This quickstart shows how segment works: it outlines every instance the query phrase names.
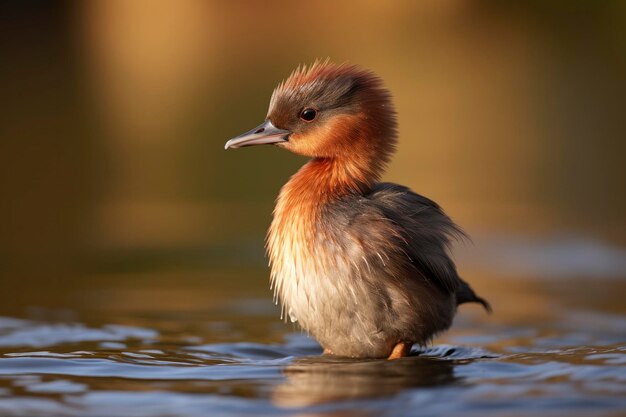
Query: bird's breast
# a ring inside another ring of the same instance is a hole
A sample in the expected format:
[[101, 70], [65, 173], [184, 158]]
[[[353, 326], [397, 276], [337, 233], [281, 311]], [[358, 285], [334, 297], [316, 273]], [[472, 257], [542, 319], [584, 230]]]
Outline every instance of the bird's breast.
[[272, 223], [268, 233], [267, 247], [271, 268], [271, 280], [276, 302], [281, 304], [281, 311], [283, 318], [298, 321], [305, 330], [315, 333], [316, 325], [326, 324], [336, 315], [338, 306], [357, 303], [360, 296], [351, 281], [353, 270], [350, 260], [356, 258], [346, 251], [345, 237], [337, 232], [342, 230], [341, 225], [333, 224], [324, 215], [324, 206], [319, 204], [319, 200], [311, 201], [302, 198], [294, 199], [292, 195], [281, 193], [276, 206]]
[[333, 245], [333, 241], [321, 242], [319, 235], [317, 220], [312, 213], [306, 213], [307, 209], [291, 210], [284, 211], [277, 207], [268, 235], [267, 247], [271, 268], [271, 280], [276, 302], [280, 302], [284, 319], [288, 317], [293, 321], [300, 321], [303, 326], [309, 312], [313, 313], [321, 308], [320, 301], [322, 294], [330, 291], [327, 275], [329, 267], [328, 248]]

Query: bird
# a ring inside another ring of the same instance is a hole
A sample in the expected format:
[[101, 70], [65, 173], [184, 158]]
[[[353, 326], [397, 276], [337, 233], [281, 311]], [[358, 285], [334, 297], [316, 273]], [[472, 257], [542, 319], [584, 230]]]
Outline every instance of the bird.
[[380, 77], [371, 71], [355, 64], [316, 60], [313, 64], [298, 67], [273, 90], [265, 122], [225, 143], [225, 149], [270, 144], [310, 158], [280, 190], [266, 240], [266, 247], [271, 269], [270, 280], [275, 302], [281, 305], [281, 318], [297, 323], [323, 347], [323, 354], [340, 357], [397, 359], [409, 355], [413, 345], [427, 346], [434, 336], [450, 327], [459, 305], [470, 302], [480, 303], [489, 313], [492, 308], [459, 275], [450, 253], [452, 243], [466, 236], [437, 203], [400, 185], [379, 181], [396, 147], [398, 134], [396, 116], [391, 94]]

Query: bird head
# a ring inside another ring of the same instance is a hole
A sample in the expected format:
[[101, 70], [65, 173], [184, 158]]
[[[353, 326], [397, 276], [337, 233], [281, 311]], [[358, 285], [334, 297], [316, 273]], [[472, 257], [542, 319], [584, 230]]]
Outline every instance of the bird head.
[[247, 132], [228, 141], [225, 149], [264, 144], [273, 144], [298, 154], [316, 158], [321, 158], [362, 160], [364, 164], [372, 164], [382, 167], [388, 160], [395, 147], [396, 137], [396, 122], [390, 94], [383, 86], [382, 80], [373, 73], [355, 65], [315, 61], [310, 67], [299, 67], [285, 80], [277, 86], [272, 95], [266, 120], [262, 124]]

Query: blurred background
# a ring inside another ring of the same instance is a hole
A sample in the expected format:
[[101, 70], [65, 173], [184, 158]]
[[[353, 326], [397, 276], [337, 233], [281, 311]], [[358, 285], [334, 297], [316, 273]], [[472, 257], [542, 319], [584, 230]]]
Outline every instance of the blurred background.
[[[323, 58], [360, 64], [380, 74], [393, 94], [399, 115], [400, 145], [384, 179], [400, 183], [439, 202], [473, 238], [473, 244], [457, 247], [460, 271], [498, 306], [499, 296], [518, 287], [538, 286], [536, 277], [603, 280], [604, 285], [576, 285], [576, 299], [587, 299], [591, 291], [601, 291], [597, 300], [615, 299], [614, 309], [620, 309], [626, 273], [625, 112], [626, 86], [626, 1], [538, 1], [514, 2], [451, 0], [379, 2], [127, 1], [58, 2], [25, 0], [3, 2], [0, 29], [2, 45], [0, 151], [0, 299], [3, 312], [21, 316], [31, 306], [65, 307], [91, 304], [95, 298], [66, 295], [76, 288], [105, 287], [115, 278], [124, 291], [100, 292], [102, 305], [158, 305], [165, 309], [207, 303], [226, 295], [256, 291], [270, 301], [263, 241], [278, 189], [305, 160], [275, 148], [264, 147], [224, 152], [223, 142], [263, 121], [273, 87], [299, 64]], [[183, 280], [195, 280], [206, 289], [201, 294], [175, 291]]]

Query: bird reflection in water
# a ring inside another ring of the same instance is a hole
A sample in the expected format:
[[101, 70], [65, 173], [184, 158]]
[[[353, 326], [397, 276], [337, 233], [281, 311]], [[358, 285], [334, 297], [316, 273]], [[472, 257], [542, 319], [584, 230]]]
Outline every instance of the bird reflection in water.
[[377, 398], [395, 395], [409, 388], [441, 386], [459, 383], [462, 379], [454, 375], [454, 368], [456, 361], [414, 356], [407, 357], [397, 361], [377, 360], [358, 360], [324, 356], [322, 357], [304, 357], [297, 359], [283, 371], [287, 381], [275, 388], [271, 398], [275, 404], [282, 407], [303, 407], [348, 400]]

